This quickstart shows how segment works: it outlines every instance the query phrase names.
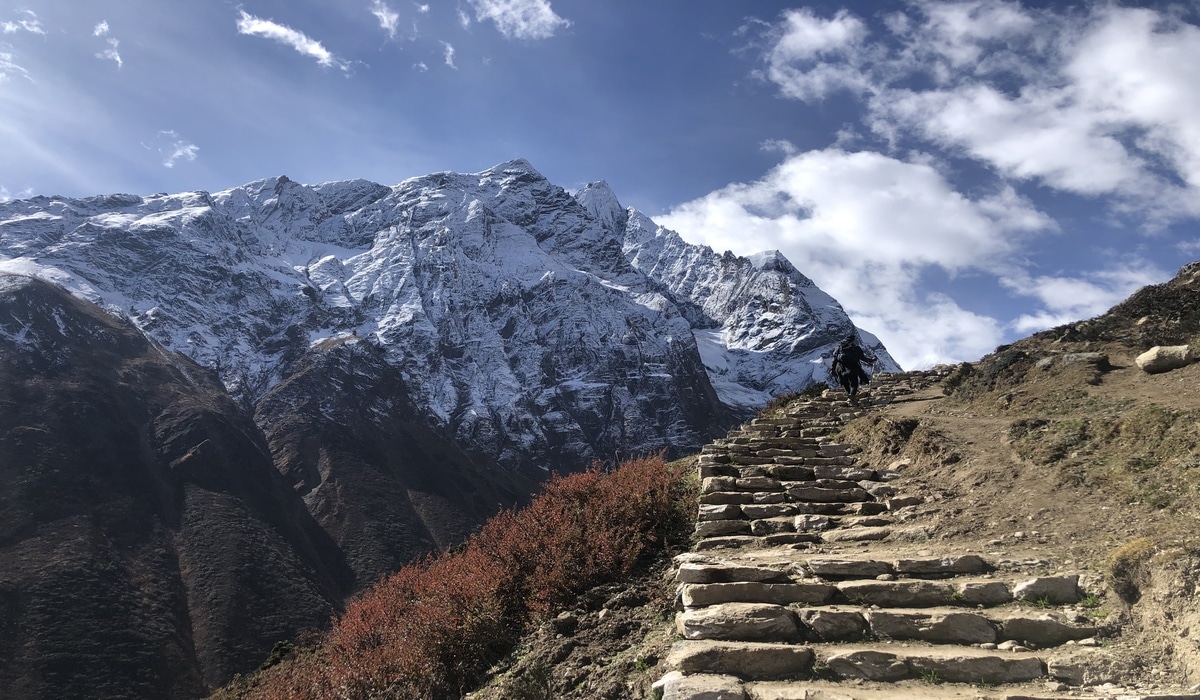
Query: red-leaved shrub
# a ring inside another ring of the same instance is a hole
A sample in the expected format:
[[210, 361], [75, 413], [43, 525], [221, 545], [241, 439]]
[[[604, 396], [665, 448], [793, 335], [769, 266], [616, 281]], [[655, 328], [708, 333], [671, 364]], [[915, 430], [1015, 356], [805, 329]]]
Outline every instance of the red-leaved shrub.
[[457, 698], [512, 648], [531, 622], [550, 614], [587, 588], [622, 578], [652, 551], [662, 554], [677, 538], [686, 537], [695, 500], [683, 477], [659, 456], [628, 461], [608, 473], [596, 467], [579, 474], [552, 477], [528, 507], [495, 515], [458, 552], [432, 557], [406, 566], [354, 600], [317, 645], [222, 691], [228, 697], [273, 699], [294, 698]]

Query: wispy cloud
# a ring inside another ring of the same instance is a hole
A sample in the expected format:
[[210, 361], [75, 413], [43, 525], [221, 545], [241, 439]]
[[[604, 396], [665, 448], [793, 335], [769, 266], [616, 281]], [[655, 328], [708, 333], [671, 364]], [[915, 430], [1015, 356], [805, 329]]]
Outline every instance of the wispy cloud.
[[7, 187], [0, 185], [0, 203], [5, 203], [13, 200], [14, 199], [23, 199], [33, 196], [33, 192], [32, 188], [27, 188], [18, 192], [14, 195]]
[[110, 28], [106, 20], [103, 20], [94, 27], [93, 36], [103, 38], [108, 45], [108, 48], [95, 54], [96, 57], [105, 60], [111, 60], [116, 63], [118, 68], [123, 67], [123, 60], [118, 51], [120, 41], [109, 35]]
[[1035, 298], [1044, 306], [1043, 310], [1032, 314], [1023, 314], [1013, 322], [1013, 329], [1021, 333], [1036, 331], [1099, 315], [1116, 305], [1138, 289], [1169, 277], [1167, 272], [1140, 258], [1133, 256], [1111, 268], [1083, 273], [1077, 276], [1034, 276], [1023, 274], [1002, 278], [1001, 283], [1014, 293]]
[[429, 69], [428, 65], [422, 61], [413, 64], [413, 69], [419, 72], [427, 72]]
[[373, 0], [370, 11], [378, 20], [381, 28], [388, 33], [389, 39], [394, 39], [396, 34], [398, 22], [400, 18], [399, 14], [392, 9], [382, 0]]
[[302, 55], [315, 59], [322, 67], [333, 67], [348, 73], [350, 67], [349, 62], [340, 58], [328, 50], [318, 41], [297, 30], [270, 20], [259, 18], [239, 10], [240, 15], [236, 25], [237, 31], [241, 34], [269, 39], [290, 47]]
[[431, 7], [429, 4], [415, 4], [417, 11], [422, 14], [426, 14], [430, 11]]
[[197, 158], [199, 150], [198, 146], [183, 138], [173, 130], [165, 130], [157, 133], [157, 150], [163, 157], [162, 165], [167, 168], [174, 168], [175, 164], [180, 161], [192, 162]]
[[571, 23], [556, 14], [547, 0], [469, 0], [475, 11], [478, 21], [491, 20], [505, 38], [528, 39], [542, 39], [551, 37], [560, 29], [568, 27]]
[[457, 70], [457, 67], [455, 63], [455, 56], [456, 52], [454, 46], [447, 42], [441, 42], [443, 46], [445, 65], [453, 69]]
[[0, 83], [9, 82], [13, 76], [25, 78], [31, 82], [35, 82], [26, 69], [20, 65], [16, 63], [15, 55], [11, 52], [0, 51]]
[[7, 34], [23, 31], [31, 33], [45, 36], [46, 32], [42, 26], [39, 17], [32, 10], [25, 10], [20, 13], [24, 16], [20, 19], [0, 22], [0, 31]]

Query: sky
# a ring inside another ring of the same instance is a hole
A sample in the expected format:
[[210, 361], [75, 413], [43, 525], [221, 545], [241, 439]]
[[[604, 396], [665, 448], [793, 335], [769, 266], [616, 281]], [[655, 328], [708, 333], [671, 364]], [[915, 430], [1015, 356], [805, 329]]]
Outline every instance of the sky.
[[777, 249], [844, 307], [858, 326], [877, 335], [905, 369], [972, 360], [1033, 332], [1098, 315], [1146, 284], [1166, 282], [1184, 264], [1200, 258], [1200, 7], [1198, 3], [942, 1], [804, 3], [719, 0], [241, 0], [0, 0], [0, 201], [31, 196], [218, 191], [279, 174], [307, 184], [361, 177], [388, 185], [436, 171], [476, 172], [523, 157], [554, 183], [571, 190], [605, 179], [624, 205], [637, 208], [690, 241], [741, 254]]

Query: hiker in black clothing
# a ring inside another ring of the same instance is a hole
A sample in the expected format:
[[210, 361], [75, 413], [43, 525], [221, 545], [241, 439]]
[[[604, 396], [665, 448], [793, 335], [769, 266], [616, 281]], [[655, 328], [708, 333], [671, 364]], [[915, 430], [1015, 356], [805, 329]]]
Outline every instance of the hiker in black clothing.
[[857, 344], [855, 335], [851, 334], [844, 340], [834, 352], [831, 373], [834, 378], [854, 401], [860, 385], [869, 383], [870, 377], [862, 367], [863, 361], [874, 364], [878, 359], [868, 354]]

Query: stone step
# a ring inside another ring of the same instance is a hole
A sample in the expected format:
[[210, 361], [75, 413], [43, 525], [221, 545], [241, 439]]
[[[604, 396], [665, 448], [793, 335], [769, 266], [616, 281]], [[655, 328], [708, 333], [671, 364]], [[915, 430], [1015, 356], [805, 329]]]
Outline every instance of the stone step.
[[[1026, 651], [1060, 646], [1081, 640], [1095, 639], [1099, 629], [1084, 617], [1082, 623], [1073, 615], [1012, 609], [985, 612], [955, 608], [877, 610], [835, 605], [812, 605], [806, 600], [796, 602], [811, 606], [796, 610], [788, 607], [789, 603], [747, 602], [729, 602], [686, 608], [677, 615], [677, 630], [685, 639], [716, 639], [729, 641], [816, 642], [843, 642], [869, 639], [928, 642], [932, 644], [976, 646], [1004, 651]], [[758, 591], [782, 600], [792, 597], [819, 599], [829, 594], [818, 585], [774, 584], [785, 588]], [[706, 590], [685, 590], [683, 597], [685, 605], [702, 600]]]
[[992, 571], [994, 567], [981, 557], [973, 554], [963, 554], [944, 557], [923, 557], [884, 559], [880, 558], [819, 556], [804, 559], [805, 568], [815, 576], [840, 579], [867, 578], [873, 579], [882, 575], [936, 576], [976, 574]]
[[1200, 700], [1200, 694], [1145, 694], [1113, 688], [1112, 692], [1101, 695], [1075, 690], [1067, 692], [1039, 691], [1027, 688], [1012, 689], [965, 686], [958, 684], [934, 684], [921, 680], [897, 681], [886, 686], [866, 687], [826, 681], [762, 681], [742, 683], [738, 678], [714, 675], [713, 679], [724, 679], [726, 695], [703, 695], [693, 689], [718, 687], [711, 684], [695, 683], [690, 694], [664, 694], [663, 700], [696, 700], [716, 698], [738, 700], [1064, 700], [1068, 698], [1078, 700]]
[[685, 640], [674, 643], [663, 664], [671, 671], [678, 671], [684, 675], [703, 674], [735, 675], [744, 679], [765, 680], [807, 677], [811, 671], [814, 659], [813, 651], [806, 646], [748, 642], [729, 642], [705, 640]]
[[828, 530], [820, 534], [821, 541], [827, 543], [880, 541], [888, 539], [894, 533], [891, 526], [878, 526], [874, 527], [850, 527]]
[[1075, 669], [1088, 663], [1092, 652], [1082, 648], [1058, 655], [1054, 650], [1043, 652], [1003, 652], [959, 646], [874, 643], [819, 645], [686, 639], [673, 644], [664, 666], [685, 676], [704, 674], [736, 676], [745, 681], [780, 680], [807, 681], [816, 673], [828, 678], [851, 682], [893, 683], [905, 681], [923, 681], [930, 684], [957, 683], [991, 687], [1051, 679], [1069, 683]]
[[1020, 683], [1048, 678], [1069, 682], [1070, 674], [1062, 669], [1088, 663], [1089, 656], [1099, 656], [1097, 651], [1081, 647], [1062, 651], [1020, 652], [996, 651], [963, 646], [875, 643], [820, 646], [812, 648], [821, 667], [840, 680], [857, 681], [893, 682], [903, 680], [925, 680], [932, 683], [966, 683], [991, 686]]

